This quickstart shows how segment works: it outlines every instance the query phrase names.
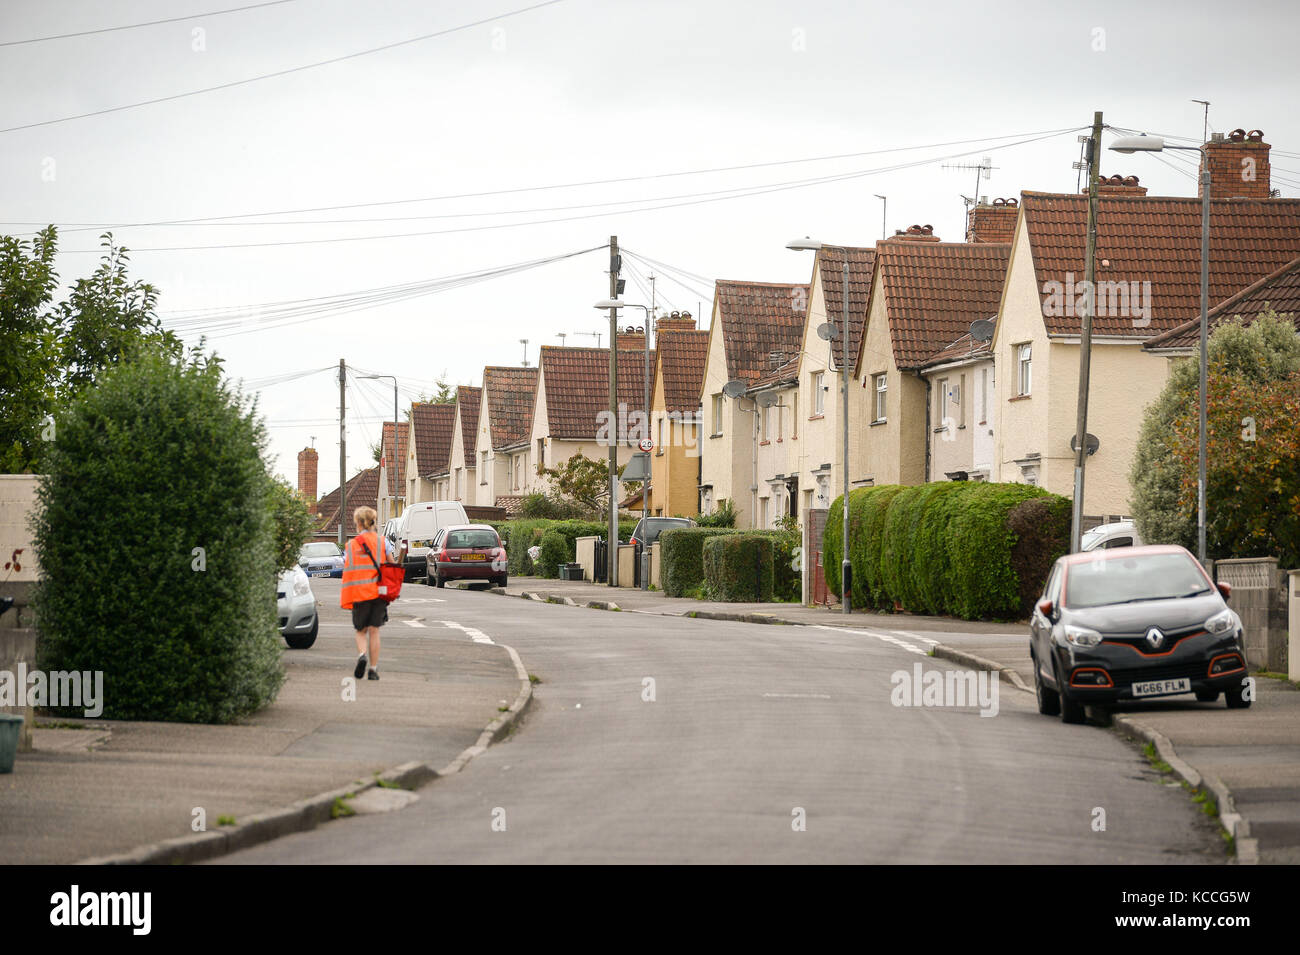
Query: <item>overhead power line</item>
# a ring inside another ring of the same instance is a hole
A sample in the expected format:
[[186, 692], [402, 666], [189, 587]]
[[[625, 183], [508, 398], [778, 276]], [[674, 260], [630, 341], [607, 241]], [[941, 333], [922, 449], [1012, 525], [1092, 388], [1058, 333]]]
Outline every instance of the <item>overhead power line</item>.
[[238, 7], [130, 24], [18, 40], [0, 41], [0, 47], [8, 47], [128, 30], [201, 18], [209, 18], [239, 12], [289, 3], [297, 0], [268, 0], [268, 2], [259, 3]]
[[390, 50], [415, 43], [452, 34], [560, 3], [565, 0], [543, 0], [543, 2], [434, 32], [328, 59], [193, 90], [63, 117], [0, 129], [0, 134], [36, 128], [178, 100], [189, 97], [237, 87], [284, 76]]

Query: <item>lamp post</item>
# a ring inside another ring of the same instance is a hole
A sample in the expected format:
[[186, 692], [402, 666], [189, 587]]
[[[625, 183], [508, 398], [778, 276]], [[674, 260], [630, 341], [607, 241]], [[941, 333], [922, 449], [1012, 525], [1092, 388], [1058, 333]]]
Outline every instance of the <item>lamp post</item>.
[[1211, 177], [1209, 158], [1204, 145], [1198, 147], [1169, 145], [1161, 136], [1141, 136], [1119, 137], [1110, 147], [1114, 151], [1125, 154], [1141, 152], [1160, 152], [1167, 149], [1200, 152], [1202, 157], [1200, 184], [1202, 196], [1200, 300], [1199, 399], [1197, 534], [1198, 558], [1202, 565], [1206, 565], [1207, 403], [1208, 354], [1208, 297]]
[[[649, 349], [652, 307], [623, 301], [611, 297], [596, 303], [594, 307], [598, 309], [616, 309], [626, 307], [642, 309], [645, 314], [644, 358], [644, 382], [643, 393], [644, 397], [643, 414], [649, 431], [650, 380]], [[648, 517], [648, 491], [650, 482], [647, 478], [643, 483], [641, 494], [643, 505], [643, 523]], [[645, 565], [649, 553], [647, 549], [643, 555], [642, 589], [648, 589], [649, 575]]]
[[829, 245], [806, 237], [788, 242], [786, 248], [799, 251], [808, 250], [819, 252], [823, 249], [834, 249], [844, 254], [843, 276], [842, 320], [840, 329], [841, 349], [841, 372], [843, 445], [842, 458], [843, 484], [843, 549], [841, 571], [841, 593], [842, 613], [851, 614], [851, 568], [849, 556], [849, 400], [848, 311], [849, 289], [849, 256], [847, 247]]

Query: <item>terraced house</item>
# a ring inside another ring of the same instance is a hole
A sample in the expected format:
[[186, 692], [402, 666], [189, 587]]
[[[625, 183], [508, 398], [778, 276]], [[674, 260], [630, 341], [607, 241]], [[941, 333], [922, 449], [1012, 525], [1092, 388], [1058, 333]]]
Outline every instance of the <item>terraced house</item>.
[[381, 527], [389, 519], [400, 515], [405, 506], [406, 494], [405, 469], [407, 461], [410, 432], [409, 426], [394, 422], [384, 422], [382, 430], [377, 503], [378, 520]]
[[694, 318], [687, 312], [671, 314], [655, 322], [656, 344], [652, 391], [652, 438], [654, 445], [648, 507], [652, 515], [693, 517], [699, 515], [702, 454], [701, 390], [708, 354], [709, 332], [696, 329]]
[[476, 448], [478, 421], [481, 403], [481, 388], [461, 385], [457, 390], [455, 406], [456, 410], [452, 430], [452, 443], [445, 477], [447, 490], [445, 499], [457, 501], [468, 507], [477, 504], [477, 469]]
[[446, 472], [451, 446], [455, 406], [451, 404], [427, 403], [412, 403], [411, 408], [406, 469], [407, 487], [407, 504], [436, 500], [440, 491], [436, 477]]
[[539, 368], [489, 366], [484, 368], [475, 450], [478, 460], [476, 470], [477, 477], [476, 504], [503, 507], [513, 517], [527, 486], [533, 411]]

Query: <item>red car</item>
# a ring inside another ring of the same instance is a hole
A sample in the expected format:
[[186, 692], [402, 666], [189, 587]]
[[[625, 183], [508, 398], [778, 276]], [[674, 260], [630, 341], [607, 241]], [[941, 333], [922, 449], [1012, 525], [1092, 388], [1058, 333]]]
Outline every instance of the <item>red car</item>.
[[427, 583], [443, 588], [447, 580], [482, 580], [504, 588], [507, 584], [507, 554], [496, 531], [490, 525], [450, 525], [439, 530], [429, 550]]

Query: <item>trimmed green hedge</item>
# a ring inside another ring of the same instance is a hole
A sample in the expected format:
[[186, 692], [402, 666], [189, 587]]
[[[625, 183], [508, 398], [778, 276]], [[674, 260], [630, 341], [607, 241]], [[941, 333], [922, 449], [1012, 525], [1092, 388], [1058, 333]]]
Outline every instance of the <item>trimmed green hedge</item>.
[[[526, 576], [540, 573], [528, 553], [528, 548], [535, 545], [540, 546], [546, 533], [553, 532], [562, 537], [565, 547], [565, 559], [556, 563], [573, 562], [576, 558], [576, 541], [578, 537], [593, 536], [606, 537], [608, 524], [593, 521], [575, 520], [517, 519], [498, 525], [498, 532], [507, 551], [509, 573], [513, 576]], [[624, 543], [629, 539], [636, 526], [636, 521], [619, 521], [619, 537]], [[551, 575], [558, 576], [558, 571]]]
[[706, 539], [721, 535], [730, 535], [738, 532], [730, 528], [679, 527], [665, 530], [659, 535], [660, 553], [660, 584], [663, 591], [668, 597], [683, 597], [704, 582], [703, 549]]
[[[1028, 615], [1053, 562], [1069, 548], [1070, 500], [1029, 485], [968, 482], [934, 482], [916, 487], [886, 486], [859, 489], [850, 493], [850, 556], [853, 572], [852, 594], [855, 606], [975, 619], [1020, 619]], [[842, 509], [842, 496], [832, 503], [823, 542], [823, 557], [829, 590], [839, 596]]]
[[563, 535], [554, 529], [548, 529], [542, 536], [538, 558], [534, 563], [536, 572], [540, 577], [552, 579], [559, 577], [559, 565], [570, 562], [571, 556], [568, 543]]
[[715, 536], [703, 541], [702, 559], [706, 593], [710, 599], [732, 602], [758, 602], [771, 600], [774, 592], [774, 543], [770, 534], [741, 532]]

